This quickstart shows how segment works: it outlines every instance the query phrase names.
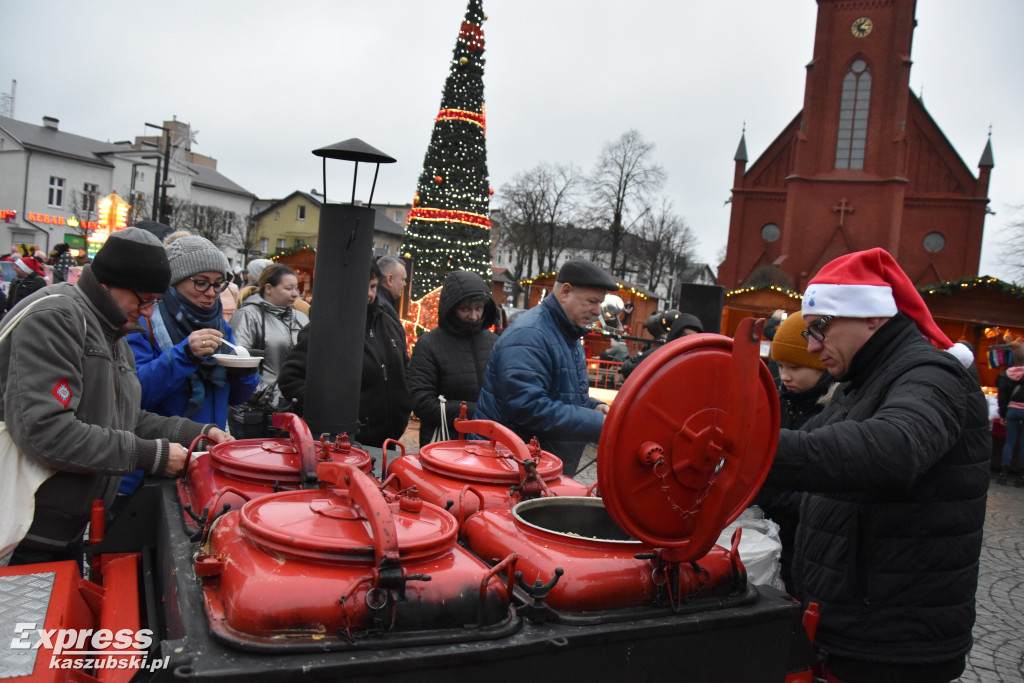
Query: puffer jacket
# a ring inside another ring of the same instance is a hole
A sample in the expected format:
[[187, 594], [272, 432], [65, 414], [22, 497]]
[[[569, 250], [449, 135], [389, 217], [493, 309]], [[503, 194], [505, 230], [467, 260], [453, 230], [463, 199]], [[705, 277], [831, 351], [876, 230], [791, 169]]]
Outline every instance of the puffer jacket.
[[510, 428], [527, 442], [536, 435], [542, 448], [553, 453], [563, 460], [565, 472], [571, 475], [575, 472], [586, 443], [599, 441], [604, 416], [593, 408], [603, 403], [589, 396], [585, 353], [580, 340], [586, 330], [570, 323], [555, 296], [547, 296], [540, 304], [517, 317], [498, 339], [485, 372], [484, 384], [477, 401], [476, 418], [492, 420]]
[[295, 345], [299, 331], [308, 325], [309, 317], [291, 307], [274, 306], [265, 301], [258, 292], [246, 298], [229, 321], [237, 343], [251, 351], [257, 351], [265, 357], [260, 366], [260, 381], [249, 402], [274, 408], [279, 407], [281, 393], [277, 385], [277, 377], [291, 348]]
[[[408, 379], [412, 408], [420, 421], [420, 446], [428, 445], [435, 430], [442, 423], [438, 395], [444, 395], [446, 402], [446, 414], [450, 438], [458, 438], [453, 425], [460, 412], [460, 403], [466, 403], [468, 419], [475, 416], [477, 398], [483, 383], [485, 369], [498, 336], [487, 329], [498, 322], [498, 310], [483, 279], [479, 275], [466, 271], [455, 271], [447, 277], [441, 292], [438, 308], [439, 326], [419, 337], [413, 350]], [[487, 296], [479, 330], [469, 331], [459, 324], [455, 310], [458, 303], [468, 297], [480, 295]]]
[[80, 541], [94, 499], [103, 499], [109, 508], [114, 499], [121, 476], [140, 468], [150, 474], [163, 474], [168, 458], [170, 440], [186, 446], [212, 427], [179, 417], [162, 417], [140, 409], [140, 386], [136, 377], [133, 356], [123, 336], [126, 317], [86, 265], [77, 286], [61, 282], [31, 296], [16, 307], [15, 312], [47, 294], [58, 294], [36, 305], [17, 324], [0, 346], [0, 386], [3, 392], [2, 415], [12, 438], [23, 454], [57, 471], [37, 489], [34, 522], [21, 546], [57, 552]]
[[824, 411], [797, 431], [783, 430], [767, 485], [811, 492], [801, 506], [793, 568], [795, 593], [803, 602], [819, 602], [821, 616], [815, 645], [831, 655], [861, 662], [925, 666], [962, 657], [971, 648], [980, 549], [985, 518], [991, 444], [985, 397], [953, 356], [930, 346], [907, 316], [899, 314], [884, 324], [855, 355], [847, 375]]
[[1024, 366], [1013, 366], [1008, 368], [996, 378], [998, 415], [1005, 420], [1007, 409], [1011, 406], [1015, 408], [1024, 408], [1024, 390], [1019, 390], [1024, 384]]

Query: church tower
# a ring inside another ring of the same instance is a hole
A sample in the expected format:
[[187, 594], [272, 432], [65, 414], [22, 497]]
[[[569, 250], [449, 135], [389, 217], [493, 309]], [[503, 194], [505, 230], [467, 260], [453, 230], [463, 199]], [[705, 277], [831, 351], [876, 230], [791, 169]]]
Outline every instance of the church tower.
[[[799, 291], [824, 264], [842, 254], [878, 246], [890, 251], [917, 285], [978, 275], [989, 177], [993, 164], [991, 141], [984, 149], [976, 178], [909, 87], [916, 0], [819, 0], [813, 58], [808, 64], [803, 109], [748, 169], [745, 135], [736, 154], [731, 217], [726, 258], [719, 270], [718, 283], [730, 289], [768, 277]], [[952, 78], [940, 87], [956, 87]]]

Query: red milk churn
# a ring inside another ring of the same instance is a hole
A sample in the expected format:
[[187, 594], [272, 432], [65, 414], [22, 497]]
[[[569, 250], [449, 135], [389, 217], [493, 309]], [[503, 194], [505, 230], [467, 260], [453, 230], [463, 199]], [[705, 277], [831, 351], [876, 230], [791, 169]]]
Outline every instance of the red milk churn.
[[319, 462], [316, 473], [327, 488], [276, 493], [258, 498], [218, 518], [194, 565], [195, 575], [201, 577], [204, 603], [212, 632], [223, 641], [244, 649], [272, 646], [272, 651], [323, 650], [354, 645], [373, 647], [374, 639], [383, 639], [392, 648], [409, 632], [409, 643], [441, 642], [453, 636], [466, 640], [505, 636], [518, 626], [511, 609], [509, 580], [498, 575], [505, 567], [491, 569], [457, 544], [458, 523], [449, 512], [411, 496], [392, 496], [380, 489], [380, 483], [351, 464]]
[[518, 591], [533, 598], [519, 613], [532, 618], [558, 620], [558, 612], [587, 613], [621, 610], [630, 615], [638, 606], [679, 611], [691, 608], [703, 598], [742, 600], [755, 590], [746, 586], [746, 572], [737, 554], [738, 536], [729, 550], [714, 545], [721, 531], [749, 505], [767, 475], [779, 437], [779, 405], [773, 379], [759, 357], [758, 333], [751, 318], [741, 323], [734, 339], [710, 334], [688, 336], [666, 345], [646, 359], [625, 383], [607, 417], [599, 445], [597, 467], [602, 498], [547, 498], [525, 501], [508, 510], [486, 509], [464, 522], [464, 539], [474, 553], [485, 559], [517, 554]]
[[[460, 521], [481, 509], [509, 508], [522, 501], [541, 497], [562, 496], [588, 496], [588, 488], [562, 473], [562, 461], [553, 454], [542, 450], [535, 439], [528, 446], [508, 428], [492, 421], [455, 419], [455, 428], [463, 436], [459, 439], [428, 444], [416, 454], [403, 456], [385, 464], [387, 473], [384, 482], [388, 490], [399, 491], [415, 486], [421, 499], [449, 509]], [[467, 433], [488, 437], [487, 441], [466, 439]]]
[[314, 466], [321, 460], [349, 463], [368, 473], [372, 470], [372, 458], [367, 452], [351, 445], [346, 435], [340, 435], [335, 442], [315, 441], [304, 421], [292, 413], [281, 413], [273, 416], [274, 426], [289, 432], [289, 438], [247, 439], [212, 445], [208, 453], [201, 454], [190, 461], [185, 476], [178, 479], [179, 495], [187, 513], [186, 522], [194, 529], [202, 526], [202, 511], [227, 506], [237, 508], [247, 500], [274, 492], [318, 487]]

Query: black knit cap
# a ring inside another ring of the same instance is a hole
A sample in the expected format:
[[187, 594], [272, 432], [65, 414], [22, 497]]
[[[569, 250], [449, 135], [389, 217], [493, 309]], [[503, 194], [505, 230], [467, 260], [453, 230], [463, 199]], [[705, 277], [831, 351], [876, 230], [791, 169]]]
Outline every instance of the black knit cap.
[[92, 271], [100, 283], [144, 293], [161, 293], [167, 290], [170, 283], [171, 273], [167, 255], [163, 244], [151, 233], [136, 227], [129, 227], [111, 234], [93, 259], [91, 266]]
[[561, 266], [556, 278], [557, 282], [567, 283], [576, 287], [585, 287], [616, 291], [620, 289], [619, 284], [603, 269], [591, 262], [583, 259], [570, 259]]

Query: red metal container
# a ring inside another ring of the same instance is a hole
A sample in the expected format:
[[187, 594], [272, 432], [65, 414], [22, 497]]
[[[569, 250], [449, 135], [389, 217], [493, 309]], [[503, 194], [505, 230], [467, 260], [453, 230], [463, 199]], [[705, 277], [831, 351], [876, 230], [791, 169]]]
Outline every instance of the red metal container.
[[[542, 450], [535, 440], [528, 446], [508, 428], [490, 421], [456, 419], [455, 428], [462, 435], [460, 439], [427, 444], [416, 455], [405, 455], [385, 464], [387, 475], [383, 481], [389, 490], [397, 492], [415, 486], [421, 499], [447, 508], [461, 521], [482, 509], [509, 508], [525, 500], [554, 496], [585, 496], [589, 494], [588, 487], [562, 474], [562, 461], [553, 454]], [[476, 434], [488, 437], [490, 441], [465, 439], [466, 434]]]
[[393, 497], [380, 490], [378, 482], [350, 464], [320, 462], [316, 473], [330, 488], [269, 494], [219, 518], [193, 568], [202, 581], [203, 599], [213, 634], [236, 647], [250, 649], [265, 646], [319, 650], [348, 646], [369, 635], [392, 640], [396, 634], [415, 632], [415, 642], [444, 642], [453, 628], [466, 641], [506, 635], [517, 627], [510, 605], [510, 587], [498, 575], [505, 567], [490, 568], [457, 545], [457, 521], [447, 511], [411, 496]]
[[650, 606], [680, 609], [705, 596], [743, 596], [746, 588], [746, 573], [736, 553], [738, 536], [729, 550], [714, 546], [720, 532], [748, 506], [767, 475], [779, 437], [779, 405], [772, 376], [760, 360], [753, 320], [746, 320], [733, 339], [718, 335], [693, 335], [670, 343], [644, 361], [625, 383], [607, 417], [599, 445], [598, 474], [603, 499], [549, 498], [523, 502], [508, 510], [484, 510], [464, 522], [464, 539], [480, 558], [501, 558], [515, 552], [523, 591], [533, 596], [532, 607], [549, 620], [551, 611], [591, 612]]
[[[200, 454], [191, 461], [184, 476], [178, 479], [179, 493], [183, 506], [198, 517], [205, 510], [227, 506], [232, 509], [240, 507], [245, 501], [275, 492], [317, 487], [315, 468], [318, 461], [327, 460], [352, 464], [366, 473], [372, 472], [372, 458], [367, 452], [351, 445], [346, 436], [342, 435], [333, 443], [315, 441], [304, 421], [294, 414], [282, 413], [273, 417], [275, 427], [289, 431], [289, 438], [248, 439], [213, 445], [208, 453]], [[186, 514], [186, 522], [193, 528], [199, 528], [200, 520]]]

